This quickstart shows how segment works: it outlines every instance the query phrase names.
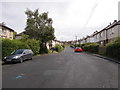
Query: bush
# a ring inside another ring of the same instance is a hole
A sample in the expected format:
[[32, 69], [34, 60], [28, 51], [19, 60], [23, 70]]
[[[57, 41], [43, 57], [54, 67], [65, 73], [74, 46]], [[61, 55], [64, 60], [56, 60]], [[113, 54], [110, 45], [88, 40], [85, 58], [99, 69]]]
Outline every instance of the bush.
[[61, 45], [57, 44], [55, 46], [57, 52], [61, 52], [63, 49], [63, 47]]
[[75, 45], [71, 44], [70, 46], [71, 48], [75, 48]]
[[76, 44], [75, 47], [81, 47], [81, 44]]
[[110, 57], [116, 58], [116, 59], [120, 60], [120, 37], [118, 38], [114, 41], [110, 42], [111, 43], [106, 44], [106, 53], [105, 54]]
[[40, 46], [40, 44], [38, 40], [30, 39], [29, 38], [26, 42], [29, 47], [34, 53], [35, 54], [39, 54]]
[[21, 40], [12, 40], [6, 39], [2, 39], [2, 58], [10, 54], [15, 50], [20, 49], [29, 48], [29, 46], [25, 44], [26, 43], [19, 41]]
[[67, 47], [65, 46], [67, 45], [62, 45], [63, 48]]
[[30, 49], [35, 53], [33, 54], [38, 54], [40, 49], [40, 46], [39, 41], [31, 39], [27, 39], [29, 40], [22, 42], [24, 41], [18, 40], [12, 40], [6, 39], [2, 39], [2, 60], [3, 58], [4, 57], [10, 55], [12, 52], [18, 49]]
[[98, 53], [99, 44], [97, 43], [85, 43], [83, 47], [82, 45], [84, 51], [87, 51], [93, 53]]

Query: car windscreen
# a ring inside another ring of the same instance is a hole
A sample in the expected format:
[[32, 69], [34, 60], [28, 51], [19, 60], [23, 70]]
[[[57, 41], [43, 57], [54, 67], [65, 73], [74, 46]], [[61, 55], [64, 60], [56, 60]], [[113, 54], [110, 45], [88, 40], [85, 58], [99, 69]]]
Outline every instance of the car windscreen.
[[16, 50], [16, 51], [11, 54], [22, 54], [24, 50]]

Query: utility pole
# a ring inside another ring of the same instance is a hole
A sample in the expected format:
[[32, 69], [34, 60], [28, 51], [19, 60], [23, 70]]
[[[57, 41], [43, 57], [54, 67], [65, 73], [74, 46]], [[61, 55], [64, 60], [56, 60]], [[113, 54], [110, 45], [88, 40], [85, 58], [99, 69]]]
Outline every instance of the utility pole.
[[76, 46], [77, 44], [77, 36], [75, 36], [76, 40]]

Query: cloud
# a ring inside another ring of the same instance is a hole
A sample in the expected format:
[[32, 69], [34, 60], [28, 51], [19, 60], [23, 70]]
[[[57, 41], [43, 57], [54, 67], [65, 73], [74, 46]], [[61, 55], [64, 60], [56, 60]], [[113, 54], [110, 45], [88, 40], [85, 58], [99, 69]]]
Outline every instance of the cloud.
[[1, 21], [3, 21], [9, 26], [15, 30], [19, 33], [23, 31], [25, 27], [26, 23], [26, 16], [24, 12], [25, 12], [27, 7], [28, 8], [31, 10], [34, 10], [38, 8], [40, 13], [47, 12], [49, 12], [49, 18], [50, 16], [53, 20], [53, 25], [55, 29], [55, 34], [58, 40], [74, 40], [75, 35], [79, 36], [77, 37], [79, 38], [83, 37], [89, 34], [95, 32], [93, 31], [99, 30], [103, 28], [108, 24], [113, 21], [113, 20], [118, 18], [118, 14], [117, 16], [118, 10], [118, 1], [120, 0], [51, 0], [36, 0], [29, 0], [29, 3], [28, 0], [4, 0], [4, 3], [2, 0], [2, 19], [0, 18]]

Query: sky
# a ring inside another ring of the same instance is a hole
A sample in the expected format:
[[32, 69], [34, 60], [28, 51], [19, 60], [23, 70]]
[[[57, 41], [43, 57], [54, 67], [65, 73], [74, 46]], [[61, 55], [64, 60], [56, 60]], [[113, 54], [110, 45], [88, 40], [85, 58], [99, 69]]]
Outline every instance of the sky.
[[26, 18], [25, 12], [27, 8], [33, 11], [36, 9], [39, 9], [39, 13], [48, 12], [49, 12], [48, 16], [53, 19], [53, 26], [55, 29], [55, 38], [56, 36], [57, 40], [66, 41], [75, 40], [75, 36], [77, 36], [77, 39], [79, 39], [88, 35], [91, 35], [95, 30], [99, 31], [106, 27], [111, 21], [111, 24], [114, 20], [118, 20], [118, 3], [120, 0], [1, 0], [0, 3], [0, 14], [1, 12], [0, 19], [0, 23], [3, 22], [9, 27], [13, 29], [18, 33], [23, 32], [26, 25], [26, 21], [27, 17]]

